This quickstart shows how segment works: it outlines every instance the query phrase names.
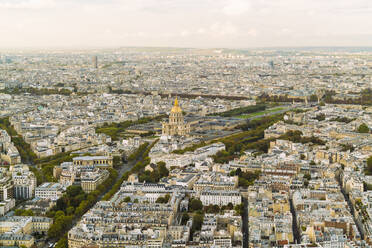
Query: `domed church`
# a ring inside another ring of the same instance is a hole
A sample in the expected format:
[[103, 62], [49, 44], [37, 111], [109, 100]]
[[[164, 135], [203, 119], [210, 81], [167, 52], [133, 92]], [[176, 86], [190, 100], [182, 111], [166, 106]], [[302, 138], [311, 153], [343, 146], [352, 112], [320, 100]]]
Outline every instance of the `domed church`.
[[178, 103], [178, 98], [176, 97], [174, 104], [174, 105], [171, 110], [169, 117], [169, 121], [168, 123], [164, 122], [162, 124], [162, 135], [165, 136], [185, 136], [189, 134], [190, 132], [190, 124], [186, 123], [185, 123], [181, 108], [180, 107]]

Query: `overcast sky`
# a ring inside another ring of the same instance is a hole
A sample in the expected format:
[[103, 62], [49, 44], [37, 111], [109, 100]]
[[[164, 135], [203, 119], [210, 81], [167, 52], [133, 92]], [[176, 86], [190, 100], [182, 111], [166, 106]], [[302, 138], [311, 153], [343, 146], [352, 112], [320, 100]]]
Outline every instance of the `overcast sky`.
[[0, 47], [106, 47], [129, 46], [162, 46], [185, 47], [224, 47], [239, 48], [285, 46], [372, 46], [372, 0], [0, 0]]

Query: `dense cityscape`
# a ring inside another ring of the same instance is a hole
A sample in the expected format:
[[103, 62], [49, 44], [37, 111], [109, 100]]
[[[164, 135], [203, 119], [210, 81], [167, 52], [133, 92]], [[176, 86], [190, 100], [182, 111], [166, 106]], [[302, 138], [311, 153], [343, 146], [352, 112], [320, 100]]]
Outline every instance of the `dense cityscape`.
[[0, 245], [15, 247], [65, 248], [102, 247], [265, 247], [301, 248], [312, 247], [372, 247], [372, 53], [368, 48], [342, 49], [249, 49], [118, 48], [101, 50], [46, 50], [2, 51], [0, 58]]

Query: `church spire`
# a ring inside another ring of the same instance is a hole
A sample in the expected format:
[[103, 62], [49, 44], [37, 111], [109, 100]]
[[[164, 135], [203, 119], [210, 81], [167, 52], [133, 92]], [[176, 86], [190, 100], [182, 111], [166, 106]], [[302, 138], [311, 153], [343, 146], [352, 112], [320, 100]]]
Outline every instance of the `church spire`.
[[174, 104], [174, 106], [178, 107], [178, 97], [176, 96]]
[[182, 113], [182, 111], [178, 103], [178, 98], [176, 95], [176, 98], [174, 102], [174, 105], [171, 110], [172, 113]]

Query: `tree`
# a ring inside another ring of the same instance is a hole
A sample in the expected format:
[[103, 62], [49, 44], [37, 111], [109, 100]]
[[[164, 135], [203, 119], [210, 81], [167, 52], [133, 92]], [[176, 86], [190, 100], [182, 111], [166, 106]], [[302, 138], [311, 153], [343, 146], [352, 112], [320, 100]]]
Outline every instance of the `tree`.
[[324, 113], [322, 113], [318, 114], [315, 118], [316, 119], [319, 121], [321, 121], [325, 120], [326, 117]]
[[372, 189], [372, 184], [369, 184], [365, 182], [363, 182], [363, 190], [366, 191], [371, 191]]
[[190, 209], [191, 211], [195, 211], [202, 210], [203, 209], [203, 205], [201, 201], [198, 199], [192, 199], [190, 202]]
[[14, 213], [14, 215], [19, 216], [21, 216], [23, 214], [24, 210], [22, 209], [16, 209]]
[[68, 207], [66, 210], [66, 214], [68, 215], [70, 215], [74, 214], [75, 208], [71, 206], [72, 207]]
[[192, 237], [194, 232], [198, 230], [201, 230], [201, 227], [204, 219], [204, 215], [201, 213], [195, 213], [193, 217], [193, 221], [191, 229], [191, 237]]
[[160, 161], [156, 163], [158, 164], [156, 165], [161, 166], [166, 166], [166, 163], [164, 161]]
[[113, 159], [113, 166], [116, 168], [120, 166], [122, 162], [122, 158], [119, 156], [114, 156]]
[[360, 133], [369, 133], [370, 131], [369, 127], [364, 123], [363, 123], [358, 127], [357, 131]]
[[186, 225], [187, 222], [190, 218], [191, 217], [187, 214], [189, 213], [184, 212], [182, 215], [181, 220], [181, 225]]
[[309, 182], [310, 181], [306, 180], [304, 182], [304, 187], [306, 187], [307, 188], [309, 184]]
[[311, 175], [308, 173], [307, 172], [304, 176], [305, 179], [310, 180], [311, 180]]
[[167, 204], [169, 202], [170, 196], [169, 194], [166, 194], [164, 198]]
[[76, 196], [72, 198], [70, 198], [70, 205], [73, 205], [71, 206], [76, 207], [80, 205], [80, 203], [86, 199], [86, 195], [83, 191], [83, 193]]
[[131, 198], [128, 196], [124, 198], [124, 202], [128, 203], [129, 202], [131, 201]]
[[[261, 171], [256, 171], [254, 172], [241, 172], [238, 179], [238, 183], [239, 187], [243, 187], [245, 188], [251, 185], [253, 185], [254, 181], [259, 178], [260, 172]], [[238, 171], [240, 168], [237, 170]]]
[[313, 94], [311, 95], [309, 100], [311, 101], [309, 102], [316, 102], [318, 98], [317, 99], [317, 95]]
[[56, 245], [55, 248], [68, 248], [68, 243], [67, 234], [66, 234], [60, 239], [59, 240]]
[[244, 204], [238, 204], [240, 205], [236, 205], [234, 208], [235, 211], [237, 215], [243, 216], [244, 212]]
[[[72, 216], [64, 216], [63, 211], [58, 211], [56, 214], [57, 218], [56, 216], [55, 221], [51, 226], [48, 231], [48, 234], [49, 238], [58, 238], [64, 231], [68, 229], [69, 226], [72, 222]], [[63, 213], [58, 213], [58, 212], [62, 212]]]
[[221, 208], [217, 205], [211, 205], [203, 207], [205, 208], [205, 212], [208, 213], [217, 213], [215, 214], [219, 213], [220, 209]]
[[371, 156], [367, 159], [367, 163], [366, 174], [368, 175], [372, 175], [372, 156]]
[[55, 215], [55, 219], [57, 219], [61, 217], [64, 217], [65, 215], [63, 211], [60, 210], [56, 212]]
[[169, 174], [169, 172], [167, 168], [166, 167], [166, 163], [162, 161], [161, 161], [157, 163], [158, 167], [159, 174], [160, 178], [167, 177]]
[[341, 144], [342, 149], [340, 150], [344, 152], [347, 151], [353, 152], [355, 150], [353, 145], [349, 144]]
[[34, 216], [34, 214], [32, 210], [30, 209], [28, 210], [27, 210], [22, 214], [25, 216]]
[[34, 216], [34, 215], [33, 211], [29, 209], [30, 210], [20, 209], [16, 209], [14, 215], [19, 216]]

